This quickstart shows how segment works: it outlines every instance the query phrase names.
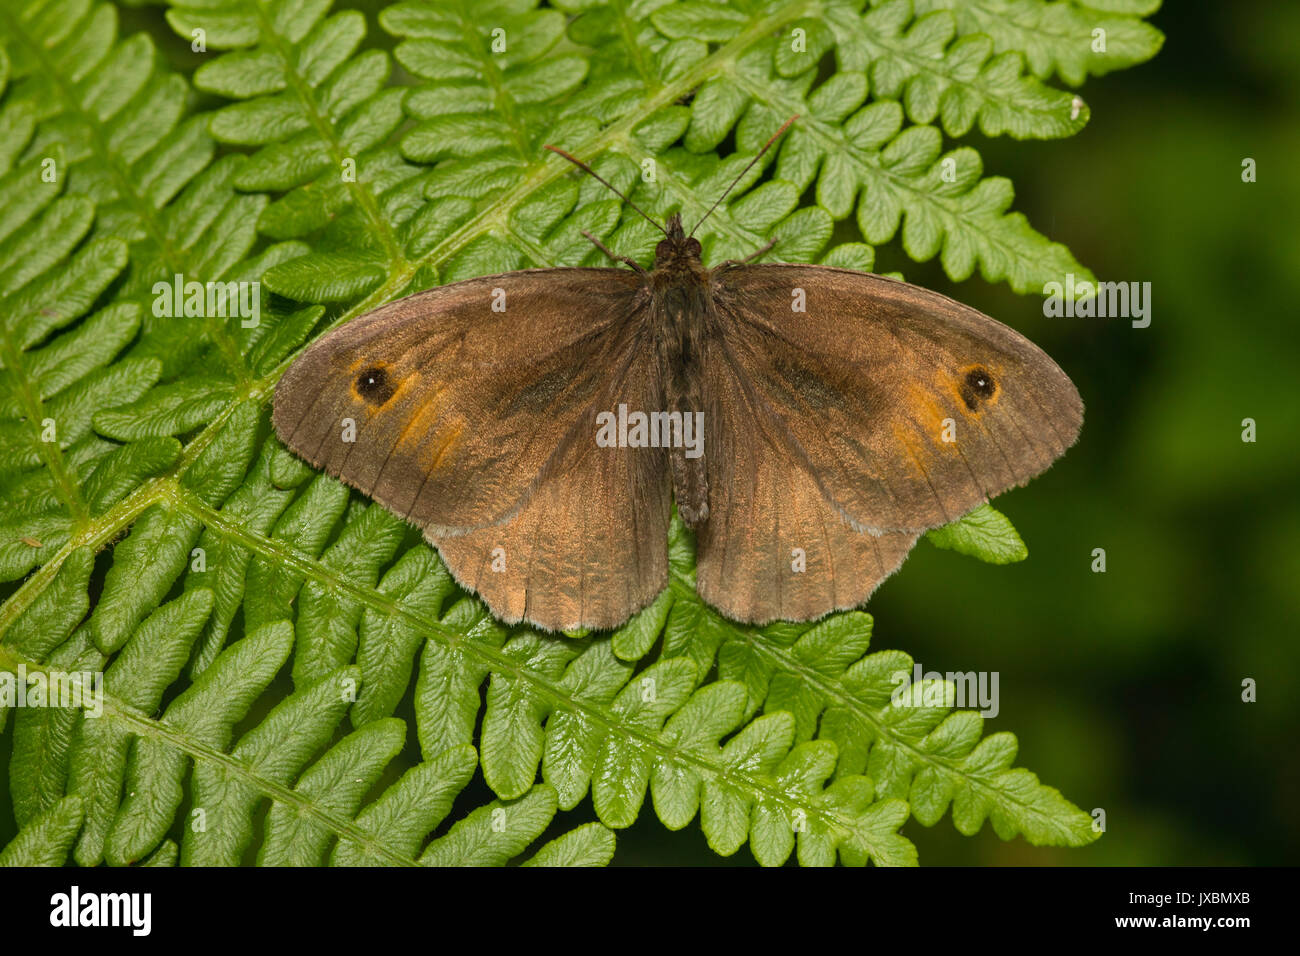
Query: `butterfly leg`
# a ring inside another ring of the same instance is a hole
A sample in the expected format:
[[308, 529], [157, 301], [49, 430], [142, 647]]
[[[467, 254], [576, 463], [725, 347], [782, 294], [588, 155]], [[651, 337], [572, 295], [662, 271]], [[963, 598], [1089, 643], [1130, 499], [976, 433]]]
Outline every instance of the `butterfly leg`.
[[588, 231], [583, 230], [581, 234], [590, 241], [602, 252], [612, 260], [624, 263], [630, 266], [638, 273], [645, 274], [645, 269], [638, 263], [629, 257], [617, 255], [610, 250], [598, 239]]

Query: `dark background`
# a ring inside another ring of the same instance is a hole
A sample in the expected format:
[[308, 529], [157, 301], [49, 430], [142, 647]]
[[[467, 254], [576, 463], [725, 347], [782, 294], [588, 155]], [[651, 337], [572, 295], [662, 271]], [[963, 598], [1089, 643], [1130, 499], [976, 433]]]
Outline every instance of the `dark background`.
[[[957, 835], [948, 816], [930, 829], [910, 820], [903, 832], [919, 846], [922, 864], [1294, 864], [1300, 857], [1300, 785], [1295, 734], [1300, 716], [1300, 588], [1296, 374], [1295, 279], [1300, 256], [1295, 176], [1300, 147], [1300, 4], [1171, 2], [1151, 20], [1167, 37], [1155, 60], [1084, 84], [1092, 121], [1080, 135], [1061, 141], [962, 138], [983, 155], [986, 174], [1009, 176], [1018, 190], [1014, 207], [1104, 280], [1152, 283], [1151, 327], [1136, 330], [1124, 319], [1045, 318], [1039, 300], [975, 279], [954, 286], [936, 263], [914, 264], [895, 242], [877, 249], [877, 268], [955, 296], [1021, 330], [1050, 353], [1076, 382], [1088, 409], [1080, 442], [1046, 476], [996, 501], [1025, 537], [1031, 556], [1021, 564], [996, 568], [922, 544], [868, 606], [876, 620], [874, 649], [901, 648], [931, 671], [999, 671], [1002, 711], [985, 729], [1014, 731], [1021, 743], [1019, 761], [1084, 809], [1104, 808], [1108, 833], [1086, 850], [1041, 849], [997, 839], [988, 824], [974, 839]], [[671, 834], [648, 811], [634, 829], [620, 833], [616, 864], [753, 864], [747, 848], [725, 862], [708, 850], [697, 824]], [[157, 7], [123, 11], [122, 33], [147, 28], [181, 69], [193, 69], [193, 54], [163, 24]], [[491, 798], [479, 779], [457, 803], [467, 809]], [[556, 831], [592, 817], [589, 802], [556, 820]], [[1242, 703], [1242, 680], [1258, 682], [1258, 703]], [[1242, 443], [1242, 418], [1257, 421], [1257, 442]], [[1091, 572], [1092, 550], [1106, 549], [1107, 573]], [[1257, 183], [1242, 183], [1242, 159], [1257, 162]], [[386, 44], [372, 17], [370, 43]], [[380, 3], [337, 3], [373, 11]], [[6, 811], [1, 842], [13, 831]]]

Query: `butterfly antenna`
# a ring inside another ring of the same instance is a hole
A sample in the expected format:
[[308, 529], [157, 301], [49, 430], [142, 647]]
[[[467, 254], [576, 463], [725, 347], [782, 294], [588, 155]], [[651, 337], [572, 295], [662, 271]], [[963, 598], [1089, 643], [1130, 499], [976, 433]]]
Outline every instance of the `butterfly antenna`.
[[702, 217], [691, 230], [689, 235], [692, 236], [699, 227], [716, 209], [739, 182], [788, 128], [800, 117], [798, 113], [786, 121], [758, 152], [755, 156]]
[[546, 145], [544, 148], [559, 155], [586, 172], [621, 198], [632, 208], [639, 213], [657, 229], [666, 236], [668, 235], [666, 229], [633, 203], [627, 196], [598, 174], [587, 164], [565, 151], [552, 145]]

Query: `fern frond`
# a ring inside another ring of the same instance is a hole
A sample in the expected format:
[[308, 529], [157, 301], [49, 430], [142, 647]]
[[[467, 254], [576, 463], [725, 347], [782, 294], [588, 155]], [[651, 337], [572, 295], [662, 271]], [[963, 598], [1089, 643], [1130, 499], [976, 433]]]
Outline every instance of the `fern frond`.
[[[844, 70], [866, 69], [872, 91], [877, 99], [900, 100], [912, 122], [924, 125], [940, 118], [945, 133], [956, 138], [965, 135], [977, 121], [985, 136], [1008, 134], [1018, 139], [1067, 137], [1080, 131], [1089, 120], [1089, 110], [1082, 100], [1067, 92], [1051, 88], [1025, 72], [1023, 57], [1014, 49], [996, 52], [992, 38], [980, 33], [957, 36], [957, 18], [947, 10], [935, 10], [914, 20], [912, 0], [889, 0], [858, 18], [854, 4], [826, 6], [826, 28], [836, 33], [837, 60]], [[778, 72], [802, 69], [806, 66], [782, 48], [777, 59]], [[820, 21], [812, 20], [807, 29], [817, 30]]]
[[30, 822], [0, 853], [0, 867], [60, 866], [64, 863], [70, 846], [76, 836], [82, 822], [81, 801], [77, 796], [67, 796], [57, 805]]
[[[0, 708], [0, 729], [14, 733], [8, 792], [20, 830], [0, 863], [225, 864], [607, 864], [616, 832], [651, 812], [669, 829], [698, 824], [719, 854], [745, 846], [761, 864], [915, 863], [904, 825], [950, 817], [962, 834], [991, 823], [1000, 837], [1075, 847], [1096, 838], [1087, 815], [1019, 768], [1012, 734], [982, 736], [982, 717], [953, 709], [953, 685], [925, 680], [896, 701], [894, 676], [913, 665], [900, 651], [867, 651], [873, 621], [859, 612], [808, 625], [739, 628], [698, 600], [690, 536], [674, 525], [669, 589], [617, 632], [565, 638], [503, 628], [457, 586], [415, 530], [294, 458], [270, 435], [266, 408], [280, 372], [313, 334], [411, 290], [517, 267], [600, 262], [583, 229], [625, 254], [647, 257], [657, 234], [619, 201], [540, 147], [553, 142], [582, 157], [649, 212], [700, 214], [792, 113], [802, 118], [703, 227], [709, 260], [745, 255], [775, 237], [777, 257], [870, 269], [877, 244], [894, 240], [917, 262], [936, 256], [954, 280], [980, 273], [1024, 293], [1084, 266], [1010, 210], [1011, 183], [986, 174], [975, 149], [943, 141], [973, 130], [1025, 139], [1069, 136], [1089, 121], [1086, 106], [1045, 82], [1053, 73], [1070, 83], [1153, 56], [1160, 35], [1142, 21], [1153, 0], [888, 0], [777, 0], [538, 4], [417, 0], [390, 5], [376, 17], [295, 0], [171, 2], [165, 18], [178, 35], [213, 51], [190, 77], [169, 70], [145, 34], [120, 38], [112, 4], [33, 0], [0, 10], [0, 574], [0, 671], [103, 674], [103, 716], [61, 708]], [[176, 280], [261, 283], [259, 317], [156, 315], [156, 286]], [[934, 544], [997, 563], [1022, 559], [1026, 548], [1007, 519], [987, 506], [928, 536]], [[497, 799], [449, 821], [453, 802], [479, 772]], [[1091, 28], [1107, 29], [1111, 54], [1091, 53]], [[397, 41], [392, 57], [373, 46], [375, 26]], [[566, 833], [538, 847], [559, 818]], [[575, 813], [589, 796], [596, 820]]]
[[[403, 119], [404, 90], [386, 85], [392, 68], [387, 54], [377, 49], [357, 52], [367, 32], [364, 15], [352, 9], [329, 14], [329, 3], [266, 6], [252, 0], [212, 7], [176, 4], [167, 12], [170, 25], [185, 37], [202, 30], [213, 49], [230, 50], [200, 67], [193, 76], [197, 88], [239, 101], [219, 109], [211, 119], [211, 134], [222, 143], [257, 147], [232, 181], [242, 191], [280, 193], [258, 218], [258, 228], [267, 235], [282, 240], [320, 231], [315, 248], [290, 269], [282, 270], [279, 291], [316, 302], [354, 298], [379, 284], [388, 272], [404, 265], [400, 225], [418, 207], [420, 169], [403, 163], [384, 142]], [[312, 266], [330, 280], [297, 286], [289, 278]]]
[[[916, 0], [920, 12], [943, 7], [954, 11], [961, 34], [987, 34], [999, 52], [1010, 50], [1022, 52], [1033, 74], [1044, 79], [1055, 73], [1072, 86], [1081, 84], [1089, 75], [1098, 76], [1146, 61], [1158, 52], [1164, 40], [1159, 31], [1140, 19], [1157, 11], [1162, 0], [1089, 0], [1085, 3], [1074, 0]], [[1106, 45], [1103, 51], [1093, 49], [1102, 36]]]

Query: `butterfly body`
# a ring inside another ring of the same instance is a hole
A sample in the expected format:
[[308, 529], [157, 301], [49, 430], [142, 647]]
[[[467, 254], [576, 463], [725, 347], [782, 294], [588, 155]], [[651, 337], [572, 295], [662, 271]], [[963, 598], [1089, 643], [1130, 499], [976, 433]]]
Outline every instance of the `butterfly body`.
[[[661, 407], [682, 416], [704, 409], [706, 382], [703, 360], [707, 337], [720, 334], [710, 292], [710, 274], [701, 261], [701, 243], [684, 235], [679, 215], [673, 215], [667, 223], [667, 237], [658, 245], [654, 270], [644, 276], [650, 305], [648, 310], [664, 397]], [[685, 448], [673, 447], [668, 452], [676, 505], [682, 520], [692, 529], [708, 517], [708, 451], [706, 446], [701, 455], [689, 457]]]
[[273, 422], [282, 440], [296, 452], [422, 528], [459, 582], [482, 597], [499, 619], [557, 629], [614, 627], [654, 599], [668, 582], [666, 539], [673, 500], [697, 541], [696, 587], [708, 602], [739, 621], [807, 620], [862, 603], [900, 564], [922, 531], [946, 523], [1047, 468], [1075, 439], [1083, 417], [1078, 393], [1055, 363], [1019, 333], [945, 296], [880, 276], [823, 266], [725, 263], [710, 270], [674, 215], [651, 268], [568, 268], [527, 270], [459, 282], [393, 302], [327, 333], [300, 356], [277, 386]]

